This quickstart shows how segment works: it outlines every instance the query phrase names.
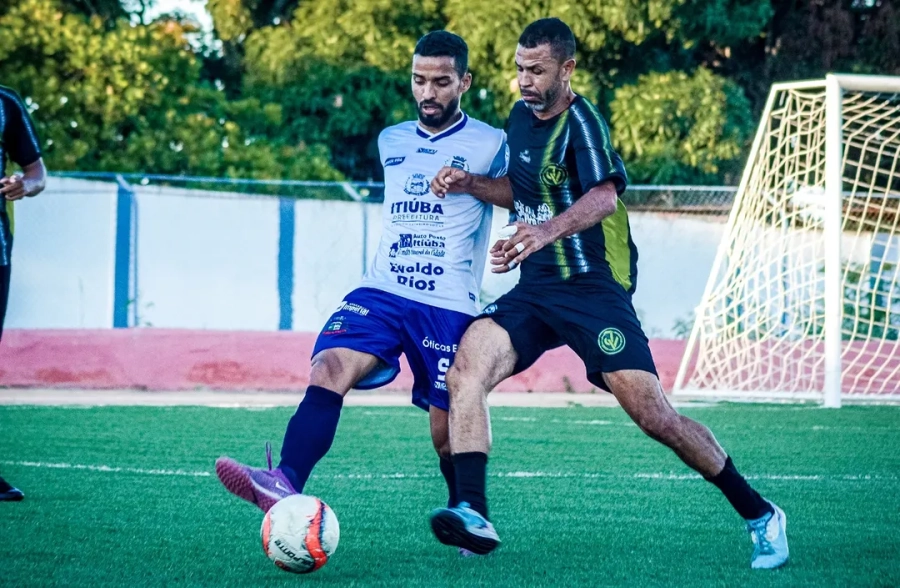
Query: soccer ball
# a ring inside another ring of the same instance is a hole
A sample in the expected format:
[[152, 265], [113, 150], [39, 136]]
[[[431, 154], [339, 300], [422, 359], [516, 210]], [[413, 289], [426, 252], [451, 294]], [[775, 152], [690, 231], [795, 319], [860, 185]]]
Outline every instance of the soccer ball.
[[319, 499], [311, 496], [298, 494], [289, 496], [277, 502], [265, 515], [261, 529], [261, 539], [264, 552], [280, 569], [295, 573], [310, 573], [322, 567], [337, 548], [339, 540], [339, 527], [337, 518], [332, 509]]

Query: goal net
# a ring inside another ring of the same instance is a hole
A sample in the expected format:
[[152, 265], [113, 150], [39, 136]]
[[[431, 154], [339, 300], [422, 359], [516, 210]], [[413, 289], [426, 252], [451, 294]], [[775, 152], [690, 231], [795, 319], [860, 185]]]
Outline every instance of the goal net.
[[839, 406], [842, 398], [866, 396], [900, 398], [900, 105], [900, 78], [874, 76], [836, 75], [821, 81], [776, 84], [771, 90], [702, 301], [695, 311], [695, 322], [676, 381], [676, 394], [773, 398], [822, 398], [827, 406]]

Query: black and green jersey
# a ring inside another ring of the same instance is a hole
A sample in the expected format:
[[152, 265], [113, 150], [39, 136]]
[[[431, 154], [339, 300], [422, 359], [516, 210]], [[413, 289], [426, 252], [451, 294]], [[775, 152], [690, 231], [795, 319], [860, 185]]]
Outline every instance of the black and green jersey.
[[[599, 184], [612, 180], [620, 196], [627, 186], [627, 175], [621, 159], [611, 145], [608, 126], [596, 107], [583, 97], [577, 95], [569, 108], [551, 120], [539, 120], [521, 100], [513, 107], [508, 124], [508, 143], [510, 154], [508, 176], [511, 182], [518, 220], [530, 224], [539, 224], [563, 213], [583, 195]], [[620, 199], [617, 211], [598, 225], [549, 245], [527, 257], [521, 268], [523, 281], [550, 280], [567, 280], [574, 275], [589, 274], [613, 279], [630, 293], [635, 290], [637, 269], [637, 252], [631, 237], [627, 213]]]

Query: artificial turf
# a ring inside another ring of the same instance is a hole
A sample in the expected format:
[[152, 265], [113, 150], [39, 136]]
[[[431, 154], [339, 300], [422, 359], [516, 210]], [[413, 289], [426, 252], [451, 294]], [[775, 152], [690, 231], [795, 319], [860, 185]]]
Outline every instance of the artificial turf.
[[447, 500], [430, 442], [427, 415], [414, 408], [345, 408], [333, 450], [318, 467], [306, 490], [326, 501], [337, 512], [341, 528], [340, 547], [323, 570], [303, 577], [281, 572], [263, 556], [258, 535], [262, 513], [226, 493], [213, 474], [214, 460], [223, 453], [260, 467], [264, 463], [263, 442], [271, 438], [277, 451], [290, 409], [99, 407], [90, 408], [0, 407], [0, 474], [27, 493], [22, 503], [0, 503], [0, 586], [120, 586], [221, 585], [404, 586], [815, 585], [898, 586], [900, 577], [900, 407], [847, 407], [837, 410], [795, 405], [729, 405], [682, 408], [682, 412], [709, 425], [751, 483], [786, 511], [792, 560], [780, 571], [749, 570], [750, 541], [741, 521], [716, 489], [697, 477], [666, 449], [648, 440], [618, 408], [494, 408], [494, 452], [491, 457], [489, 487], [492, 516], [504, 544], [488, 557], [463, 559], [431, 537], [427, 513]]

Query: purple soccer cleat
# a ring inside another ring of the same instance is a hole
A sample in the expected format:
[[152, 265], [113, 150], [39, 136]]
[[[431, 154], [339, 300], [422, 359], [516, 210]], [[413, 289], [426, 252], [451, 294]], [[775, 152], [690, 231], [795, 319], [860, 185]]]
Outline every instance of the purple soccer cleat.
[[271, 447], [267, 442], [266, 447], [268, 469], [254, 468], [242, 464], [230, 458], [224, 456], [217, 459], [215, 466], [217, 476], [226, 489], [233, 494], [255, 505], [266, 513], [278, 501], [288, 496], [298, 493], [283, 472], [278, 468], [272, 469]]

